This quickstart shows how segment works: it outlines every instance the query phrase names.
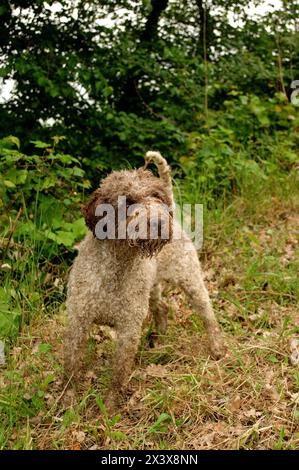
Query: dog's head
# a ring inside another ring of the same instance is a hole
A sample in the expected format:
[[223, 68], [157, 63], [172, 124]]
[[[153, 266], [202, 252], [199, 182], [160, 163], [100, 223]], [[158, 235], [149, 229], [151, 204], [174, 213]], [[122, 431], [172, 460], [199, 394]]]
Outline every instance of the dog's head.
[[172, 194], [163, 181], [150, 171], [141, 168], [137, 170], [113, 172], [102, 181], [100, 187], [94, 192], [86, 205], [82, 210], [88, 227], [99, 240], [108, 239], [113, 240], [117, 243], [125, 243], [129, 246], [139, 250], [144, 256], [151, 256], [159, 251], [165, 244], [171, 240], [173, 231]]

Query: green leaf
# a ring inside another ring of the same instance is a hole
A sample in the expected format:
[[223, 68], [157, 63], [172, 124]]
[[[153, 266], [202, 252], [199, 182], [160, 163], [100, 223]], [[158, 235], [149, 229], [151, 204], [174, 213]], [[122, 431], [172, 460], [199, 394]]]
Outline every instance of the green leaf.
[[73, 169], [73, 173], [75, 177], [76, 176], [83, 177], [85, 173], [84, 170], [83, 170], [80, 168], [75, 166]]
[[61, 141], [66, 139], [66, 137], [64, 136], [58, 136], [56, 135], [52, 137], [53, 141], [53, 145], [55, 146]]
[[278, 363], [279, 361], [275, 355], [270, 355], [269, 357], [268, 355], [268, 360], [273, 363]]
[[85, 234], [86, 232], [86, 228], [85, 219], [82, 217], [71, 224], [71, 229], [76, 239], [82, 238]]
[[31, 141], [29, 142], [33, 143], [36, 148], [40, 148], [41, 149], [46, 148], [50, 148], [51, 146], [52, 145], [38, 140], [35, 141]]
[[61, 230], [55, 234], [55, 241], [59, 244], [61, 244], [67, 247], [71, 247], [73, 245], [75, 241], [75, 237], [73, 233]]
[[8, 180], [4, 180], [4, 185], [9, 188], [14, 188], [16, 187], [15, 183], [11, 182], [13, 181]]
[[13, 135], [9, 136], [5, 139], [8, 141], [16, 145], [19, 150], [20, 146], [20, 140], [15, 136], [11, 136]]
[[21, 169], [17, 171], [16, 175], [16, 179], [18, 184], [24, 184], [26, 182], [28, 174], [28, 171], [25, 169]]
[[75, 422], [79, 421], [79, 417], [77, 413], [71, 408], [68, 408], [64, 414], [63, 417], [62, 423], [62, 427], [65, 428], [69, 427], [73, 422]]
[[52, 176], [47, 176], [43, 181], [41, 189], [42, 190], [48, 189], [48, 188], [56, 186], [57, 182], [57, 177], [54, 176], [56, 175], [50, 175]]
[[75, 158], [69, 155], [65, 154], [57, 154], [52, 158], [59, 159], [61, 163], [68, 164], [75, 162], [77, 162], [79, 161]]
[[149, 428], [149, 432], [152, 433], [154, 433], [159, 432], [157, 433], [165, 432], [167, 431], [167, 427], [162, 424], [171, 422], [171, 416], [166, 413], [161, 413], [155, 423]]

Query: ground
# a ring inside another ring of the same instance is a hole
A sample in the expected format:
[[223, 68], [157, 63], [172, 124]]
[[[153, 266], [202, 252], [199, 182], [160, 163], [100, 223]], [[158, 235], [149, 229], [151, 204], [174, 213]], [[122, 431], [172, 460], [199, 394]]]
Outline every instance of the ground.
[[[15, 449], [270, 449], [295, 449], [299, 447], [299, 366], [296, 362], [296, 339], [299, 335], [298, 287], [298, 257], [299, 197], [294, 184], [256, 198], [236, 197], [224, 211], [214, 211], [205, 231], [204, 248], [200, 254], [207, 283], [216, 313], [224, 333], [229, 352], [227, 357], [217, 362], [208, 356], [206, 337], [201, 323], [179, 292], [173, 290], [168, 293], [170, 324], [168, 333], [155, 348], [151, 348], [148, 339], [149, 322], [146, 326], [129, 388], [128, 401], [113, 418], [107, 416], [101, 398], [109, 380], [110, 370], [109, 366], [113, 350], [110, 330], [95, 328], [90, 338], [86, 363], [86, 375], [77, 394], [64, 386], [62, 370], [62, 341], [65, 318], [63, 305], [50, 314], [42, 311], [23, 327], [20, 335], [12, 347], [8, 362], [0, 377], [0, 404], [3, 417], [0, 433], [1, 448]], [[61, 290], [66, 280], [57, 278], [51, 288]]]

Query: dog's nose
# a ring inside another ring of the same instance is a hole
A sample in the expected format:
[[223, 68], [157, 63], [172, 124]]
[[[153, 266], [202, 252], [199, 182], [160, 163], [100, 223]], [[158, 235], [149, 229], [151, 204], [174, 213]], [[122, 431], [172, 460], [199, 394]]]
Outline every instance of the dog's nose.
[[157, 229], [160, 228], [160, 224], [159, 221], [153, 221], [152, 220], [151, 225], [153, 229]]
[[159, 219], [160, 220], [153, 220], [151, 223], [152, 228], [153, 230], [159, 232], [157, 233], [161, 233], [161, 231], [165, 224], [164, 221]]

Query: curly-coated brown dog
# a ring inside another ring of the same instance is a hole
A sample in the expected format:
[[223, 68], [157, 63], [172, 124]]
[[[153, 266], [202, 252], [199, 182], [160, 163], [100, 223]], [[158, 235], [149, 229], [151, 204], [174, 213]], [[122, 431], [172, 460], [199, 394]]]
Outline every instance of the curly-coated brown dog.
[[[173, 218], [173, 194], [169, 167], [165, 159], [157, 152], [148, 152], [145, 157], [146, 167], [152, 160], [158, 168], [159, 178], [144, 167], [136, 170], [113, 172], [103, 180], [100, 186], [92, 195], [83, 212], [89, 232], [79, 246], [79, 252], [71, 271], [68, 286], [67, 303], [68, 323], [65, 339], [65, 368], [67, 373], [76, 376], [80, 365], [88, 333], [93, 322], [111, 326], [117, 331], [117, 348], [112, 380], [108, 400], [110, 407], [116, 404], [119, 395], [125, 390], [125, 385], [130, 376], [141, 334], [142, 324], [150, 309], [153, 315], [158, 332], [165, 333], [167, 325], [167, 306], [162, 299], [163, 288], [169, 283], [182, 289], [187, 295], [194, 309], [202, 318], [208, 333], [211, 353], [217, 359], [223, 354], [224, 348], [220, 331], [212, 309], [208, 293], [205, 287], [197, 254], [192, 242]], [[139, 230], [142, 225], [146, 234], [142, 237]]]

